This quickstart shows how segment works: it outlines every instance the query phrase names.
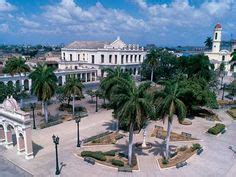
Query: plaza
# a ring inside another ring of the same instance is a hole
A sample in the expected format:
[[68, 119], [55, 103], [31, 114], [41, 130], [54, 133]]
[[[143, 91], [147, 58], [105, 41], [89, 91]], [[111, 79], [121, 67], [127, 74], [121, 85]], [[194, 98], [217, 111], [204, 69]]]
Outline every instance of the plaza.
[[[127, 137], [118, 141], [118, 143], [114, 145], [99, 146], [89, 147], [83, 146], [80, 148], [76, 148], [76, 123], [73, 121], [69, 121], [49, 128], [43, 129], [32, 130], [32, 136], [34, 155], [34, 159], [30, 160], [26, 160], [20, 155], [16, 155], [16, 148], [11, 149], [9, 150], [3, 149], [1, 155], [8, 160], [28, 173], [34, 176], [54, 176], [55, 170], [55, 152], [54, 145], [52, 142], [52, 134], [56, 135], [60, 137], [59, 148], [59, 162], [63, 163], [61, 171], [61, 176], [75, 176], [79, 174], [81, 176], [135, 176], [172, 176], [174, 175], [178, 177], [188, 176], [199, 177], [220, 176], [233, 177], [236, 169], [236, 154], [228, 148], [229, 146], [236, 147], [235, 136], [235, 132], [236, 124], [229, 115], [226, 114], [224, 109], [215, 111], [221, 120], [227, 127], [227, 132], [217, 137], [207, 134], [206, 132], [208, 128], [215, 124], [214, 122], [199, 118], [192, 120], [192, 125], [185, 126], [178, 124], [175, 120], [173, 127], [173, 131], [179, 133], [183, 131], [187, 132], [191, 132], [193, 136], [197, 138], [199, 143], [203, 146], [204, 152], [199, 156], [194, 156], [189, 159], [187, 166], [180, 169], [173, 168], [169, 169], [160, 169], [156, 159], [161, 150], [160, 145], [162, 144], [162, 140], [150, 136], [152, 130], [155, 125], [164, 126], [161, 121], [154, 121], [150, 122], [147, 128], [147, 142], [152, 143], [153, 147], [151, 150], [134, 151], [138, 158], [139, 170], [132, 173], [126, 173], [118, 172], [117, 169], [99, 165], [97, 162], [95, 165], [88, 164], [76, 155], [80, 150], [104, 150], [117, 149], [122, 150], [126, 149], [126, 145]], [[97, 114], [94, 109], [94, 105], [88, 104], [89, 116], [81, 119], [80, 132], [82, 139], [110, 130], [111, 131], [115, 129], [115, 122], [112, 116], [112, 111], [101, 109]], [[135, 135], [134, 141], [138, 142], [142, 141], [142, 131]], [[172, 145], [178, 145], [185, 144], [187, 142], [173, 142]], [[88, 97], [81, 102], [85, 104], [89, 99]], [[194, 142], [188, 142], [187, 144], [192, 144]], [[48, 109], [53, 109], [53, 104], [52, 106]]]

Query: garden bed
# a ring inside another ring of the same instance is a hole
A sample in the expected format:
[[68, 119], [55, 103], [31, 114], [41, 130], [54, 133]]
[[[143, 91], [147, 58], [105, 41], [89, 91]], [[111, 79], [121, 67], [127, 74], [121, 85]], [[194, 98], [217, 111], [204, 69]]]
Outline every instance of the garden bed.
[[223, 124], [218, 123], [213, 127], [209, 128], [207, 132], [214, 135], [217, 135], [225, 130], [225, 125]]
[[[117, 168], [120, 167], [124, 167], [129, 166], [128, 163], [127, 155], [120, 153], [116, 150], [111, 150], [106, 152], [98, 151], [83, 151], [77, 156], [85, 157], [89, 157], [93, 158], [96, 162], [104, 165]], [[134, 170], [138, 170], [139, 168], [138, 169], [137, 157], [135, 156], [133, 156], [132, 160], [132, 164], [131, 168]]]
[[221, 121], [218, 116], [218, 115], [213, 112], [212, 110], [205, 108], [200, 107], [196, 107], [192, 109], [191, 112], [192, 116], [194, 116], [198, 117], [203, 118], [210, 121]]
[[[196, 138], [188, 137], [181, 134], [178, 134], [174, 132], [171, 132], [170, 141], [188, 141], [197, 140]], [[167, 135], [167, 131], [166, 130], [162, 130], [155, 128], [152, 134], [151, 133], [151, 137], [155, 137], [165, 140]]]
[[126, 136], [117, 132], [106, 132], [101, 134], [100, 134], [89, 138], [85, 140], [84, 139], [84, 143], [85, 147], [87, 144], [88, 146], [93, 145], [103, 145], [114, 144], [120, 139]]
[[165, 168], [176, 167], [177, 164], [181, 162], [183, 162], [187, 160], [193, 155], [197, 152], [197, 150], [201, 148], [201, 145], [199, 144], [193, 144], [192, 147], [184, 146], [181, 147], [177, 149], [176, 153], [170, 158], [169, 159], [168, 161], [162, 158], [159, 158], [158, 161], [160, 168]]
[[227, 112], [232, 118], [236, 120], [236, 107], [232, 107], [234, 108], [230, 108], [228, 111], [227, 109]]

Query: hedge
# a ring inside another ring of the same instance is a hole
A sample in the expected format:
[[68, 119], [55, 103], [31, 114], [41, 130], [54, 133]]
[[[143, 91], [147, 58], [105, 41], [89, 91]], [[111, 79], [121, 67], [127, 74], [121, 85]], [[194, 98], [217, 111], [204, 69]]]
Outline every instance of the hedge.
[[57, 125], [63, 122], [62, 120], [57, 120], [55, 121], [54, 121], [46, 123], [45, 122], [40, 124], [39, 127], [42, 129], [56, 125]]
[[103, 153], [105, 154], [103, 155], [108, 156], [115, 156], [117, 151], [115, 150], [111, 150]]
[[91, 151], [82, 151], [81, 154], [82, 157], [91, 157], [98, 160], [102, 161], [106, 161], [106, 157], [105, 157], [104, 153], [103, 153], [100, 151], [93, 151], [95, 152]]
[[122, 167], [124, 166], [124, 162], [120, 160], [112, 159], [111, 163], [112, 161], [112, 165]]
[[103, 133], [102, 133], [88, 138], [84, 140], [84, 143], [87, 143], [91, 141], [95, 141], [100, 138], [110, 134], [113, 133], [108, 131]]
[[193, 144], [191, 148], [193, 152], [194, 151], [202, 148], [200, 144], [198, 143], [194, 143], [196, 144]]
[[225, 125], [223, 124], [217, 123], [215, 126], [209, 129], [208, 128], [208, 133], [215, 135], [219, 134], [221, 132], [225, 129]]

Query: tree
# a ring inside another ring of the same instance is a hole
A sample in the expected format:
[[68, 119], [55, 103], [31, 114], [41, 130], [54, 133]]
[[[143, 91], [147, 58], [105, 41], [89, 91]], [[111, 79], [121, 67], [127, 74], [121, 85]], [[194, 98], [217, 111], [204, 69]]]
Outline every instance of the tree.
[[[26, 63], [26, 62], [23, 58], [19, 57], [20, 58], [13, 57], [15, 58], [11, 58], [7, 60], [5, 65], [3, 69], [4, 74], [5, 73], [8, 73], [12, 75], [12, 76], [16, 74], [19, 74], [20, 80], [20, 92], [22, 95], [22, 78], [21, 74], [24, 73], [24, 74], [28, 72], [30, 72], [30, 68], [29, 67]], [[21, 96], [20, 102], [20, 106], [22, 109], [23, 104], [23, 100]]]
[[211, 49], [213, 44], [213, 41], [211, 37], [207, 37], [207, 38], [204, 43], [206, 48], [209, 49]]
[[82, 92], [83, 84], [79, 81], [81, 80], [79, 80], [74, 77], [70, 78], [67, 82], [66, 80], [65, 86], [65, 90], [64, 91], [65, 95], [72, 95], [73, 104], [73, 108], [72, 111], [74, 116], [75, 110], [75, 96], [77, 95], [82, 96]]
[[233, 49], [235, 50], [231, 53], [231, 57], [232, 57], [230, 61], [230, 63], [235, 62], [236, 62], [236, 49]]
[[225, 63], [223, 62], [222, 61], [219, 67], [219, 77], [221, 77], [220, 88], [222, 88], [223, 82], [223, 80], [226, 74], [225, 71]]
[[[153, 77], [153, 81], [159, 81], [173, 78], [178, 72], [179, 66], [179, 62], [175, 55], [164, 49], [156, 49], [156, 53], [157, 52], [159, 56], [158, 61], [158, 67], [155, 67], [153, 71], [153, 75], [156, 77]], [[149, 81], [150, 75], [152, 75], [152, 69], [148, 61], [149, 60], [144, 60], [144, 61], [142, 64], [141, 70], [142, 76], [144, 79], [148, 79]]]
[[131, 75], [126, 72], [124, 72], [122, 71], [120, 66], [114, 68], [105, 68], [104, 70], [107, 74], [107, 76], [106, 77], [102, 79], [101, 84], [101, 88], [104, 92], [105, 96], [108, 100], [110, 100], [111, 92], [112, 87], [116, 85], [118, 80], [121, 78], [128, 79], [126, 80], [131, 80]]
[[167, 119], [168, 123], [167, 133], [166, 142], [166, 153], [165, 158], [168, 159], [169, 159], [169, 147], [170, 137], [172, 129], [172, 124], [174, 116], [175, 114], [177, 117], [179, 122], [183, 121], [186, 115], [186, 109], [185, 105], [182, 100], [179, 99], [179, 97], [182, 91], [179, 87], [178, 82], [174, 83], [168, 82], [165, 86], [164, 90], [155, 92], [154, 95], [154, 102], [156, 106], [156, 112], [157, 116], [158, 116], [164, 120]]
[[128, 157], [128, 162], [130, 166], [131, 164], [132, 157], [133, 139], [133, 135], [134, 127], [136, 124], [139, 128], [140, 127], [142, 119], [144, 119], [150, 112], [152, 108], [151, 101], [148, 96], [146, 91], [150, 87], [150, 83], [149, 82], [143, 83], [138, 86], [137, 87], [135, 83], [132, 79], [131, 81], [121, 78], [118, 80], [119, 84], [115, 85], [112, 89], [111, 102], [115, 102], [117, 115], [120, 119], [126, 119], [129, 123], [129, 136]]
[[153, 81], [154, 69], [157, 68], [159, 62], [158, 61], [160, 56], [158, 50], [154, 49], [151, 49], [148, 53], [146, 57], [147, 62], [148, 64], [151, 68], [151, 75], [150, 79], [152, 83]]
[[42, 64], [38, 64], [35, 68], [34, 66], [34, 71], [30, 73], [29, 78], [31, 78], [33, 82], [32, 85], [32, 89], [33, 93], [37, 96], [39, 101], [42, 101], [43, 109], [42, 115], [44, 111], [45, 121], [47, 124], [48, 122], [48, 113], [47, 102], [55, 93], [56, 88], [57, 78], [54, 72], [55, 69], [51, 67], [49, 67], [45, 64], [41, 65]]

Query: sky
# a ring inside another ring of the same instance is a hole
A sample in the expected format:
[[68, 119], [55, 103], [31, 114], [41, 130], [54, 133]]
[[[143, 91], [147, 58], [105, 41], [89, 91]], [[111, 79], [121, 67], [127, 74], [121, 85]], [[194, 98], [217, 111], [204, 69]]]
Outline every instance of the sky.
[[159, 46], [166, 46], [189, 45], [202, 46], [207, 36], [212, 36], [214, 27], [218, 23], [222, 24], [223, 30], [223, 39], [229, 40], [232, 36], [236, 38], [236, 0], [0, 0], [0, 44], [67, 44], [76, 40], [93, 40], [110, 41], [114, 40], [119, 36], [127, 43], [138, 43], [142, 45], [149, 44], [155, 44]]

